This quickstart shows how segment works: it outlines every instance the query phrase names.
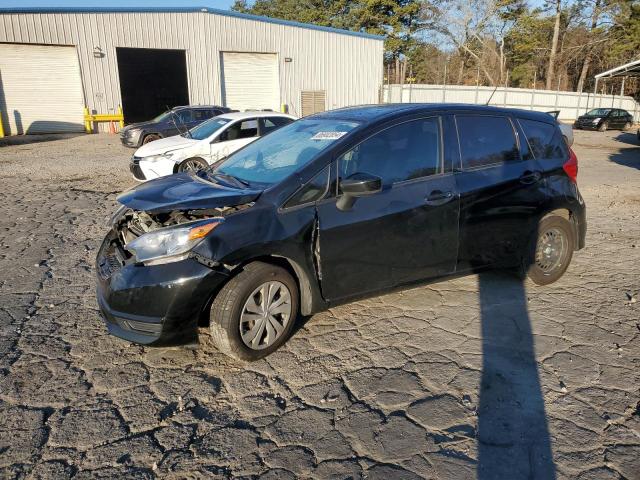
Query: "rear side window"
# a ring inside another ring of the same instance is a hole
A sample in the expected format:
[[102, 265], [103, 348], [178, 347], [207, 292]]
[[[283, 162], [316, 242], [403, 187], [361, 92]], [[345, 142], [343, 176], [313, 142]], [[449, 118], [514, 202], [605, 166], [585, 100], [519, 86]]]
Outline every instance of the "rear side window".
[[294, 120], [286, 117], [269, 117], [269, 120], [279, 127], [286, 125], [292, 122]]
[[536, 159], [566, 159], [568, 155], [565, 144], [559, 131], [555, 126], [547, 123], [531, 120], [520, 119], [519, 121], [527, 139], [530, 148]]
[[432, 117], [403, 123], [386, 129], [373, 135], [343, 155], [338, 160], [339, 178], [346, 178], [356, 173], [366, 173], [380, 177], [385, 185], [408, 180], [423, 177], [441, 172], [440, 151], [440, 123], [438, 118]]
[[274, 130], [291, 122], [292, 120], [282, 117], [268, 117], [266, 118], [260, 119], [260, 123], [261, 135], [264, 135]]
[[463, 169], [470, 169], [520, 160], [519, 151], [513, 127], [508, 117], [476, 115], [456, 115], [456, 119]]

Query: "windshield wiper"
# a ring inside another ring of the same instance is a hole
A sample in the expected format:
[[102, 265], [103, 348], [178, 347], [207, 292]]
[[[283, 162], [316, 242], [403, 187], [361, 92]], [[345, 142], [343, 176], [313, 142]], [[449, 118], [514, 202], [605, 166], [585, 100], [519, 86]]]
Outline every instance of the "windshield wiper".
[[212, 178], [217, 180], [218, 179], [225, 183], [229, 185], [233, 185], [243, 187], [248, 187], [251, 185], [246, 181], [228, 174], [215, 173], [211, 171], [207, 171], [208, 175]]
[[182, 119], [178, 117], [184, 127], [185, 127], [186, 131], [182, 132], [180, 128], [178, 126], [175, 119], [175, 116], [177, 116], [173, 110], [170, 110], [169, 112], [171, 116], [172, 121], [176, 129], [180, 134], [181, 136], [185, 136], [188, 134], [189, 138], [193, 139], [193, 138], [190, 131], [186, 126], [182, 120]]

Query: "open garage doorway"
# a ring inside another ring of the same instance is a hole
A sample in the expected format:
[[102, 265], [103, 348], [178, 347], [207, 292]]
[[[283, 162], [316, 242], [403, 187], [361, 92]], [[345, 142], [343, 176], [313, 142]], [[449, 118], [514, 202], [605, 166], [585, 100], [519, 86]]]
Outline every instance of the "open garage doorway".
[[178, 105], [188, 105], [189, 101], [185, 50], [130, 48], [116, 48], [116, 49], [124, 117], [126, 123], [131, 123], [149, 120], [165, 111], [167, 107], [171, 108]]

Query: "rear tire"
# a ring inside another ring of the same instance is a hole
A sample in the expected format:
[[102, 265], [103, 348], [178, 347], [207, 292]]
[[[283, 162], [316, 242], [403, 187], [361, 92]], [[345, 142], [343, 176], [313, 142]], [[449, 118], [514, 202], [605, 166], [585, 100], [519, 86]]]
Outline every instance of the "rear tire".
[[575, 244], [574, 230], [570, 222], [565, 218], [555, 215], [551, 215], [542, 219], [539, 223], [537, 231], [537, 236], [533, 241], [524, 259], [523, 268], [530, 280], [537, 285], [547, 285], [555, 282], [564, 274], [571, 261]]
[[155, 134], [147, 134], [143, 139], [142, 143], [143, 145], [160, 139], [161, 138], [159, 135]]
[[630, 122], [628, 122], [624, 125], [623, 130], [623, 131], [627, 131], [632, 128], [632, 123]]
[[214, 345], [221, 352], [237, 360], [254, 361], [265, 357], [277, 350], [290, 336], [298, 315], [299, 295], [297, 283], [285, 269], [271, 264], [260, 262], [254, 262], [247, 265], [221, 289], [213, 301], [210, 312], [210, 331]]
[[194, 158], [190, 158], [183, 161], [179, 164], [177, 171], [180, 172], [184, 172], [191, 171], [196, 172], [200, 170], [203, 170], [209, 167], [208, 163], [204, 159], [195, 157]]
[[605, 132], [608, 128], [608, 123], [605, 121], [599, 126], [598, 131], [603, 132]]

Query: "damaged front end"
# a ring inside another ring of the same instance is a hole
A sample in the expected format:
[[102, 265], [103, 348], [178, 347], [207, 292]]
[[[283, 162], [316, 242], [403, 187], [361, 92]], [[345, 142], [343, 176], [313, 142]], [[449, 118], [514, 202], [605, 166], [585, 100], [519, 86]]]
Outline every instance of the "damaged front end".
[[162, 209], [157, 208], [153, 211], [140, 210], [125, 204], [109, 220], [109, 230], [97, 255], [96, 264], [98, 276], [97, 297], [100, 308], [110, 333], [136, 343], [159, 345], [193, 343], [197, 338], [198, 320], [212, 295], [228, 278], [228, 272], [213, 259], [192, 251], [210, 233], [224, 223], [227, 216], [254, 205], [250, 202], [237, 205], [206, 208]]
[[227, 215], [251, 207], [251, 203], [238, 206], [190, 210], [176, 210], [167, 212], [153, 213], [138, 211], [125, 207], [121, 208], [109, 222], [109, 226], [112, 230], [117, 241], [116, 250], [124, 266], [128, 262], [141, 263], [145, 265], [168, 263], [182, 260], [188, 257], [192, 249], [208, 234], [223, 223]]

